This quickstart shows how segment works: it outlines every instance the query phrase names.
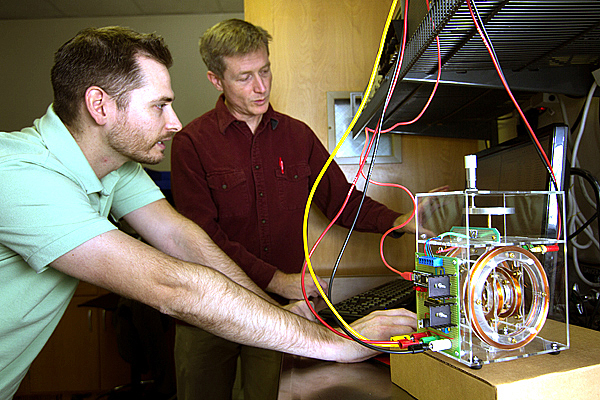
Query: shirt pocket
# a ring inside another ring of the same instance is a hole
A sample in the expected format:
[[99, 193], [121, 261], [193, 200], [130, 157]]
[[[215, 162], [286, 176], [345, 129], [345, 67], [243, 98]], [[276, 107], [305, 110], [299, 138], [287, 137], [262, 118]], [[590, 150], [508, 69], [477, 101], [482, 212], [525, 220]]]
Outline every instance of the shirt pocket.
[[241, 171], [225, 171], [211, 174], [207, 176], [207, 182], [214, 202], [218, 211], [219, 218], [223, 218], [230, 217], [248, 215], [250, 207], [250, 195], [245, 174]]
[[302, 209], [305, 207], [309, 192], [309, 180], [311, 173], [310, 166], [306, 163], [288, 166], [287, 164], [283, 174], [278, 167], [275, 171], [279, 200], [281, 209], [290, 210]]

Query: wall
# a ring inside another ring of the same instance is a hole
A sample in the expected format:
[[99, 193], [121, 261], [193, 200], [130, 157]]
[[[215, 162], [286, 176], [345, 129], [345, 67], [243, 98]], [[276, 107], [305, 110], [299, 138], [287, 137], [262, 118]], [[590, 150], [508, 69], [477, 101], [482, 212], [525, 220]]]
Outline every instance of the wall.
[[[122, 25], [141, 32], [155, 32], [164, 37], [173, 54], [174, 64], [171, 69], [172, 83], [176, 98], [174, 106], [181, 121], [184, 125], [196, 117], [213, 108], [219, 93], [213, 87], [206, 78], [206, 69], [198, 52], [198, 39], [205, 30], [219, 21], [229, 18], [243, 18], [243, 14], [210, 14], [208, 15], [196, 15], [131, 17], [81, 18], [34, 20], [8, 20], [0, 21], [0, 36], [3, 40], [0, 62], [0, 91], [4, 94], [0, 98], [0, 129], [4, 131], [18, 130], [31, 125], [34, 119], [43, 115], [53, 98], [50, 80], [50, 70], [53, 63], [54, 52], [81, 29], [94, 26]], [[154, 168], [167, 171], [170, 167], [170, 152], [167, 150], [167, 158]]]
[[[270, 50], [274, 80], [271, 100], [274, 107], [306, 122], [327, 146], [327, 121], [326, 92], [331, 91], [362, 91], [366, 88], [392, 0], [342, 0], [333, 2], [316, 0], [291, 1], [287, 0], [245, 0], [245, 19], [267, 29], [274, 37]], [[457, 190], [464, 189], [463, 156], [477, 150], [476, 141], [409, 136], [402, 136], [402, 164], [378, 164], [372, 178], [384, 182], [402, 183], [414, 193], [421, 192], [446, 184]], [[339, 274], [387, 273], [379, 255], [379, 235], [354, 233], [345, 253]], [[336, 226], [311, 259], [318, 273], [327, 275], [335, 262], [347, 231]], [[387, 239], [385, 247], [386, 258], [393, 267], [405, 270], [413, 269], [415, 248], [414, 235], [405, 235], [399, 240]], [[368, 191], [370, 196], [401, 212], [410, 212], [411, 202], [404, 192], [394, 189], [371, 186]], [[313, 242], [326, 226], [325, 218], [313, 209], [310, 220], [309, 241]], [[342, 166], [349, 180], [356, 174], [356, 166]]]

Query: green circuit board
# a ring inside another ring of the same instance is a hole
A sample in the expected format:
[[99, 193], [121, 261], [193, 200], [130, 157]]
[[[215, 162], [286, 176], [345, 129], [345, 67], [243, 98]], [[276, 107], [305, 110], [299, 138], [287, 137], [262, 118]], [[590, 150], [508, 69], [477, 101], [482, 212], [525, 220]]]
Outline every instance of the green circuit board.
[[459, 259], [452, 257], [439, 256], [428, 257], [423, 253], [416, 253], [415, 260], [415, 271], [413, 275], [417, 288], [416, 299], [416, 310], [418, 321], [418, 332], [428, 332], [451, 340], [453, 346], [444, 352], [454, 358], [460, 357], [461, 342], [460, 325], [460, 305], [458, 269]]

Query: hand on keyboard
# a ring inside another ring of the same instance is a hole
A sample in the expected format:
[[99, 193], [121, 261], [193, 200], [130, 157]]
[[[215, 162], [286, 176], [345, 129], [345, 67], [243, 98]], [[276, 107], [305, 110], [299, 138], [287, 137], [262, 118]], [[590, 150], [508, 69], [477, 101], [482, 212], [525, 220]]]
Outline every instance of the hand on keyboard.
[[389, 340], [390, 337], [397, 335], [402, 335], [413, 332], [417, 330], [417, 315], [411, 311], [404, 309], [392, 309], [388, 310], [381, 310], [375, 311], [356, 321], [350, 326], [368, 339], [377, 340]]
[[[414, 306], [415, 300], [415, 294], [412, 281], [399, 278], [390, 281], [384, 284], [356, 295], [340, 302], [334, 304], [335, 309], [348, 324], [376, 310], [381, 310], [399, 308], [405, 308]], [[333, 312], [328, 307], [318, 313], [325, 319], [331, 321], [335, 320]]]

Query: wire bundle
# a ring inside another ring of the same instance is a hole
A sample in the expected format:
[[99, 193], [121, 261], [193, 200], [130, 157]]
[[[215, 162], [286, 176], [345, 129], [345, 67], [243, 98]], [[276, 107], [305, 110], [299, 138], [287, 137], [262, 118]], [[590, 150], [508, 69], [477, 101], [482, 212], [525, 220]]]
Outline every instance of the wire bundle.
[[[344, 134], [320, 172], [310, 192], [305, 209], [303, 224], [303, 237], [305, 257], [305, 262], [302, 272], [302, 288], [305, 299], [309, 307], [317, 319], [331, 330], [339, 335], [356, 341], [366, 347], [384, 352], [396, 354], [412, 353], [416, 351], [423, 351], [426, 347], [414, 348], [410, 351], [390, 349], [399, 345], [397, 341], [384, 342], [380, 341], [372, 341], [362, 336], [343, 320], [330, 301], [334, 277], [350, 237], [352, 233], [365, 197], [369, 183], [386, 186], [392, 186], [402, 188], [411, 198], [413, 202], [413, 210], [406, 224], [415, 216], [417, 204], [414, 197], [409, 190], [400, 185], [375, 182], [370, 179], [377, 153], [380, 135], [389, 132], [400, 125], [408, 125], [417, 121], [425, 112], [435, 95], [441, 76], [442, 67], [439, 38], [436, 37], [438, 56], [437, 78], [434, 88], [421, 112], [412, 120], [398, 123], [391, 127], [382, 131], [383, 118], [395, 88], [403, 60], [406, 43], [408, 0], [405, 4], [404, 27], [400, 53], [395, 65], [392, 79], [381, 114], [375, 130], [365, 128], [366, 138], [358, 171], [341, 209], [317, 240], [310, 251], [308, 247], [308, 217], [313, 197], [322, 178], [337, 152], [353, 128], [370, 97], [382, 52], [385, 44], [385, 40], [398, 0], [394, 0], [389, 13], [372, 73], [368, 85], [357, 112]], [[346, 205], [352, 192], [355, 188], [358, 179], [361, 175], [366, 179], [361, 200], [356, 217], [347, 235], [332, 271], [328, 294], [325, 294], [323, 289], [320, 285], [311, 264], [310, 258], [324, 236], [339, 217]], [[505, 78], [489, 37], [473, 0], [466, 0], [472, 18], [478, 33], [486, 47], [501, 81], [505, 89], [526, 126], [530, 137], [534, 144], [538, 154], [550, 174], [554, 187], [558, 187], [550, 162], [528, 121], [512, 93]], [[327, 305], [331, 310], [344, 334], [331, 327], [317, 314], [309, 300], [304, 289], [304, 277], [307, 268], [316, 287]], [[406, 279], [411, 279], [412, 275], [409, 271], [403, 273], [394, 269], [387, 263], [383, 254], [383, 245], [385, 237], [393, 231], [403, 226], [390, 228], [383, 236], [380, 242], [380, 255], [385, 265], [392, 271], [399, 274]], [[373, 150], [367, 174], [365, 175], [363, 169], [371, 149]], [[448, 235], [460, 236], [460, 234], [447, 232], [435, 239], [440, 239]], [[428, 239], [426, 249], [433, 255]], [[557, 233], [560, 237], [560, 225]], [[369, 140], [369, 133], [374, 135]], [[562, 208], [559, 204], [559, 213]]]

